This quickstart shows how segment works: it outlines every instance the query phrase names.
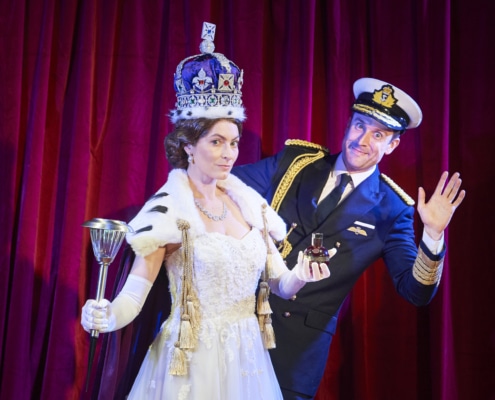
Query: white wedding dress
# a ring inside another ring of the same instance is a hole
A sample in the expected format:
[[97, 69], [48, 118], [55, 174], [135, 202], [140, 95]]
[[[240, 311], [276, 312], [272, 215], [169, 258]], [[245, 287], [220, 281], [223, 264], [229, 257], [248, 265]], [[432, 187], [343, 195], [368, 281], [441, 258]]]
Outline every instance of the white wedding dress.
[[[217, 233], [205, 233], [194, 238], [194, 268], [193, 284], [200, 303], [200, 320], [199, 337], [196, 348], [188, 352], [188, 373], [184, 376], [174, 376], [169, 373], [169, 365], [180, 321], [180, 307], [173, 307], [170, 315], [147, 353], [128, 399], [190, 400], [268, 400], [283, 399], [272, 365], [268, 351], [264, 349], [255, 311], [255, 294], [261, 273], [264, 268], [267, 251], [261, 232], [254, 228], [240, 240]], [[181, 288], [181, 250], [171, 254], [166, 263], [169, 275], [171, 295], [177, 297], [177, 288]]]

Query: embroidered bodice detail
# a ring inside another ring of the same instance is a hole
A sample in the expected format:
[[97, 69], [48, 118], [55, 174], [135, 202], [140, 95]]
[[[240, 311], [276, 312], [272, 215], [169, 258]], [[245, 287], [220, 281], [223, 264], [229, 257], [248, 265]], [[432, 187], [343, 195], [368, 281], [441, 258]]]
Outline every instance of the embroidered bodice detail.
[[[266, 256], [266, 249], [260, 230], [252, 229], [241, 240], [218, 233], [207, 233], [194, 238], [194, 265], [193, 288], [199, 300], [199, 310], [202, 320], [225, 318], [236, 321], [239, 317], [253, 316], [255, 309], [255, 293]], [[177, 251], [167, 259], [169, 279], [174, 281], [174, 286], [180, 289], [181, 281], [181, 251]], [[174, 293], [174, 304], [177, 300]], [[174, 317], [178, 319], [178, 314]]]

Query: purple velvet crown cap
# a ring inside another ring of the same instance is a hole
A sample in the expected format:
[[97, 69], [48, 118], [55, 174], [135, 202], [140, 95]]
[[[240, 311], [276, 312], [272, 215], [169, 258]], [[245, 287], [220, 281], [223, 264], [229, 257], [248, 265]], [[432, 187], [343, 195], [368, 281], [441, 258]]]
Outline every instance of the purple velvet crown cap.
[[170, 112], [170, 119], [174, 123], [182, 119], [208, 118], [212, 119], [225, 118], [232, 118], [243, 122], [246, 118], [242, 100], [243, 71], [236, 64], [229, 60], [222, 54], [214, 52], [214, 45], [215, 25], [204, 22], [202, 36], [203, 41], [200, 46], [201, 54], [195, 55], [182, 60], [177, 67], [174, 77], [174, 87], [177, 99], [176, 108]]

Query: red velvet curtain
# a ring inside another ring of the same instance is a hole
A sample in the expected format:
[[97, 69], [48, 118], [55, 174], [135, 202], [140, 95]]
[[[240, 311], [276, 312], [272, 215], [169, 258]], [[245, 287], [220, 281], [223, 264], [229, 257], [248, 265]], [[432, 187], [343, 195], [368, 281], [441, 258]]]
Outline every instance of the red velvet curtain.
[[[457, 212], [447, 232], [448, 255], [439, 293], [430, 306], [415, 309], [395, 293], [383, 266], [379, 262], [362, 277], [346, 302], [317, 399], [495, 399], [495, 345], [493, 271], [490, 249], [495, 245], [491, 204], [494, 161], [491, 146], [495, 132], [493, 117], [495, 50], [492, 28], [495, 2], [475, 0], [161, 0], [44, 0], [1, 0], [0, 7], [0, 169], [1, 176], [0, 241], [0, 399], [83, 399], [89, 338], [79, 325], [80, 310], [86, 298], [95, 296], [98, 270], [83, 222], [96, 217], [130, 220], [148, 196], [165, 181], [168, 169], [162, 143], [171, 126], [166, 115], [176, 102], [171, 79], [177, 63], [188, 55], [197, 54], [203, 20], [217, 24], [215, 48], [244, 69], [243, 98], [248, 114], [239, 163], [254, 161], [280, 149], [287, 138], [311, 140], [338, 151], [352, 100], [352, 83], [361, 76], [371, 76], [394, 83], [414, 96], [425, 111], [422, 127], [406, 134], [395, 152], [383, 160], [380, 168], [415, 198], [420, 185], [430, 194], [442, 170], [461, 171], [468, 197]], [[110, 266], [108, 285], [112, 287], [117, 261]]]

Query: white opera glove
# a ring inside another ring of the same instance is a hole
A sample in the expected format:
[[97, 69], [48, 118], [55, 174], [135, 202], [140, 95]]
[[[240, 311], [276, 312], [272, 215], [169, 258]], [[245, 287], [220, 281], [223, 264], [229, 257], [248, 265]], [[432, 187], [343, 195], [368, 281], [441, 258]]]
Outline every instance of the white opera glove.
[[110, 303], [106, 298], [98, 302], [95, 300], [88, 300], [82, 308], [81, 323], [84, 329], [88, 332], [93, 329], [103, 333], [117, 330], [129, 324], [140, 312], [150, 290], [153, 284], [146, 279], [130, 273], [122, 289], [116, 298]]
[[[308, 282], [316, 282], [330, 277], [330, 271], [326, 263], [322, 263], [312, 262], [310, 266], [309, 259], [305, 258], [301, 250], [298, 255], [298, 261], [296, 265], [292, 270], [288, 270], [275, 279], [270, 282], [270, 286], [273, 292], [279, 296], [286, 299], [290, 298], [296, 294]], [[337, 250], [334, 248], [328, 251], [330, 259], [336, 254]]]

